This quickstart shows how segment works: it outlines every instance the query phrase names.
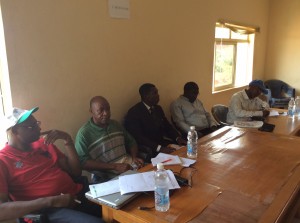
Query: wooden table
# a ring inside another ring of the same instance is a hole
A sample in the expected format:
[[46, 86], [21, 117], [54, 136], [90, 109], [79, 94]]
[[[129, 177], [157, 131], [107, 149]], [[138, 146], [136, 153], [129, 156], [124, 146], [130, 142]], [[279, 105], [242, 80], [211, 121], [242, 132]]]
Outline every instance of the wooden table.
[[[282, 134], [287, 135], [291, 135], [300, 136], [300, 117], [296, 117], [292, 118], [286, 115], [280, 115], [278, 116], [268, 117], [266, 120], [266, 122], [271, 124], [275, 124], [275, 128], [273, 132], [274, 133]], [[280, 109], [274, 109], [280, 112], [285, 112], [288, 110]]]
[[[139, 210], [138, 206], [154, 207], [154, 196], [143, 194], [128, 204], [119, 211], [106, 206], [102, 206], [104, 220], [108, 222], [119, 221], [117, 222], [135, 223], [185, 222], [216, 223], [214, 222], [247, 223], [258, 222], [262, 223], [271, 222], [282, 222], [286, 223], [290, 221], [299, 205], [300, 161], [300, 137], [295, 137], [258, 131], [254, 129], [244, 129], [232, 127], [223, 127], [217, 131], [199, 140], [199, 151], [197, 161], [192, 168], [186, 168], [176, 165], [167, 167], [176, 172], [182, 172], [182, 176], [192, 181], [192, 187], [187, 186], [174, 191], [170, 198], [171, 206], [169, 211], [165, 213], [158, 212], [153, 209], [146, 211]], [[174, 152], [182, 157], [186, 157], [186, 147]], [[142, 171], [153, 170], [152, 166], [148, 164]]]

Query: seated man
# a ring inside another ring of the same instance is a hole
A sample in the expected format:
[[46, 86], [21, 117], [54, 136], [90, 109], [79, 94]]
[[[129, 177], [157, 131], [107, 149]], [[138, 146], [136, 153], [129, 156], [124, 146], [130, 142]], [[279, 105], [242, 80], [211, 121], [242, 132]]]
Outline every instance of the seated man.
[[199, 93], [199, 89], [198, 85], [194, 82], [189, 82], [184, 85], [184, 94], [180, 96], [170, 105], [170, 109], [173, 120], [178, 128], [187, 135], [188, 131], [190, 130], [190, 126], [194, 126], [198, 133], [198, 137], [204, 136], [216, 130], [217, 126], [216, 122], [212, 119], [211, 115], [206, 111], [201, 101], [197, 97]]
[[236, 93], [232, 97], [230, 101], [229, 108], [227, 116], [227, 122], [231, 124], [235, 121], [244, 121], [251, 120], [251, 117], [258, 116], [264, 117], [268, 116], [270, 112], [268, 111], [269, 105], [267, 102], [263, 101], [258, 97], [263, 93], [266, 94], [267, 92], [262, 80], [254, 80], [249, 83], [249, 88]]
[[[49, 222], [68, 222], [72, 223], [93, 222], [103, 222], [101, 218], [80, 212], [86, 210], [96, 215], [100, 215], [100, 208], [95, 204], [90, 203], [84, 196], [83, 185], [74, 183], [72, 177], [77, 177], [81, 175], [81, 170], [79, 160], [75, 150], [73, 141], [70, 135], [64, 132], [57, 130], [53, 130], [41, 133], [40, 123], [31, 115], [38, 110], [38, 106], [29, 111], [21, 109], [14, 108], [11, 114], [7, 116], [1, 125], [5, 123], [9, 139], [7, 144], [0, 152], [0, 221], [18, 218], [30, 213], [38, 211], [47, 215]], [[64, 141], [65, 149], [65, 155], [52, 143], [60, 139]], [[74, 196], [81, 200], [81, 204], [75, 207]], [[41, 134], [45, 137], [40, 138]]]
[[139, 149], [147, 154], [146, 162], [149, 162], [151, 158], [156, 156], [159, 152], [168, 153], [175, 151], [175, 148], [166, 147], [170, 144], [175, 143], [182, 144], [186, 144], [186, 141], [182, 139], [178, 133], [168, 121], [161, 107], [162, 106], [157, 105], [159, 101], [159, 96], [157, 88], [153, 84], [147, 83], [142, 85], [139, 89], [140, 96], [142, 101], [138, 103], [134, 106], [130, 108], [125, 118], [125, 126], [130, 133], [134, 136], [138, 143]]
[[[89, 121], [80, 128], [76, 137], [75, 146], [83, 169], [93, 173], [92, 178], [93, 183], [106, 181], [130, 169], [142, 167], [143, 163], [143, 159], [137, 158], [137, 146], [134, 139], [117, 121], [110, 119], [110, 106], [107, 100], [101, 96], [94, 96], [90, 102], [90, 111], [92, 116]], [[128, 150], [129, 154], [126, 154]]]

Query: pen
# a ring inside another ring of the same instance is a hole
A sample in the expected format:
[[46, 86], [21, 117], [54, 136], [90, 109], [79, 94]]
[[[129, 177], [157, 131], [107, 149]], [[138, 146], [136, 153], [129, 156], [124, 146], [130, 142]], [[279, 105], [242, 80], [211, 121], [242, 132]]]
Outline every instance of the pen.
[[169, 158], [171, 159], [168, 159], [164, 161], [160, 162], [162, 163], [165, 163], [171, 161], [173, 159]]
[[[74, 199], [74, 200], [76, 203], [81, 204], [81, 201], [77, 199]], [[64, 195], [62, 192], [61, 195]]]

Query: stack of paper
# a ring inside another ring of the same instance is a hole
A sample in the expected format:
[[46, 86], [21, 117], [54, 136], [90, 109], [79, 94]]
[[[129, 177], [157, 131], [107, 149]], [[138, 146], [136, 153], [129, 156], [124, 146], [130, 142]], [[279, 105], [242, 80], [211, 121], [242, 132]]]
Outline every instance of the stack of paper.
[[182, 162], [178, 155], [172, 155], [163, 153], [159, 153], [156, 157], [151, 159], [152, 165], [155, 166], [159, 163], [163, 163], [165, 165], [169, 165], [182, 164]]
[[153, 166], [155, 166], [159, 163], [163, 163], [165, 165], [174, 165], [179, 164], [183, 166], [187, 167], [196, 162], [196, 160], [189, 159], [187, 158], [183, 158], [176, 155], [172, 155], [163, 153], [159, 153], [156, 157], [151, 159], [151, 162]]
[[[92, 197], [95, 198], [119, 192], [123, 195], [124, 194], [133, 192], [154, 191], [154, 171], [149, 171], [151, 172], [147, 172], [127, 175], [119, 176], [119, 179], [106, 182], [105, 183], [95, 184], [89, 186]], [[168, 177], [169, 179], [168, 183], [169, 189], [176, 189], [180, 188], [176, 179], [172, 171], [171, 170], [167, 170]]]
[[[154, 191], [155, 184], [154, 177], [154, 171], [150, 171], [148, 172], [147, 172], [136, 174], [121, 176], [119, 178], [120, 193], [123, 194], [134, 192], [149, 191]], [[167, 170], [168, 177], [169, 179], [168, 183], [169, 189], [176, 189], [180, 188], [176, 179], [173, 172], [171, 170]]]
[[89, 186], [92, 197], [95, 198], [111, 194], [115, 193], [120, 192], [119, 184], [119, 180], [117, 179], [118, 180], [113, 180], [103, 183], [96, 184], [90, 185]]

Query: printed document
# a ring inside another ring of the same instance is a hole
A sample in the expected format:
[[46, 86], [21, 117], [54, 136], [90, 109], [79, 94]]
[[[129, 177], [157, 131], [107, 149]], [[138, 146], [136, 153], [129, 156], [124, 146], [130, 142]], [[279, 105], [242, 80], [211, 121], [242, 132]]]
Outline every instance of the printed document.
[[[127, 193], [136, 192], [150, 191], [154, 191], [155, 184], [154, 177], [154, 171], [149, 171], [151, 172], [146, 172], [135, 174], [120, 176], [119, 179], [120, 192], [122, 195]], [[169, 180], [168, 183], [169, 189], [176, 189], [180, 188], [176, 179], [173, 172], [170, 170], [166, 170], [168, 175]]]

